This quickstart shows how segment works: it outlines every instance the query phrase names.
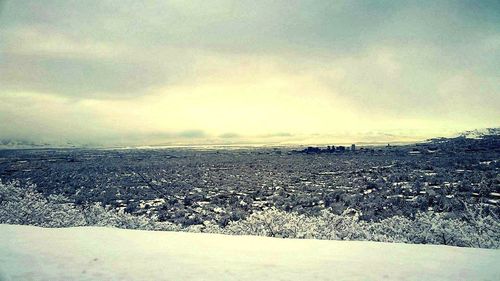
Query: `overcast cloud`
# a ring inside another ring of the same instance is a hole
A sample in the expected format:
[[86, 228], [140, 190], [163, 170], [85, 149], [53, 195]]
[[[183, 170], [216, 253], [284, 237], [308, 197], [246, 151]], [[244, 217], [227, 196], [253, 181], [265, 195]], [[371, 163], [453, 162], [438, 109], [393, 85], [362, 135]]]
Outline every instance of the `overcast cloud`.
[[60, 140], [84, 143], [149, 143], [194, 140], [226, 141], [241, 138], [277, 138], [281, 141], [302, 135], [313, 136], [349, 135], [354, 138], [374, 131], [419, 137], [474, 128], [498, 126], [500, 100], [500, 1], [133, 1], [124, 0], [116, 1], [11, 1], [3, 2], [0, 18], [0, 138], [18, 138], [49, 141]]

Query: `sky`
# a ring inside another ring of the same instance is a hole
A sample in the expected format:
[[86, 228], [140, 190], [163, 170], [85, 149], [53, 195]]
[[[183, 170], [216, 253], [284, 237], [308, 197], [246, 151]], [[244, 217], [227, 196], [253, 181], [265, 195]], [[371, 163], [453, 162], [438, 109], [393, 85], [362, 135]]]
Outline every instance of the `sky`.
[[0, 137], [53, 143], [62, 142], [103, 145], [195, 144], [200, 143], [299, 143], [385, 141], [404, 141], [452, 134], [459, 131], [500, 126], [500, 1], [310, 1], [142, 1], [120, 0], [81, 1], [63, 0], [0, 0]]

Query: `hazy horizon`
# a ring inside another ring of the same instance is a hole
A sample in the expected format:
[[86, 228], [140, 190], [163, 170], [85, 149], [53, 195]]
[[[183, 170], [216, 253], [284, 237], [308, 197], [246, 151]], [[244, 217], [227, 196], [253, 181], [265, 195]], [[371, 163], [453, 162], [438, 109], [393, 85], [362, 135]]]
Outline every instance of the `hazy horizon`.
[[451, 135], [467, 130], [500, 126], [500, 2], [496, 1], [268, 1], [164, 1], [145, 4], [135, 1], [16, 1], [0, 1], [0, 138], [52, 143], [92, 144], [106, 146], [132, 145], [265, 143], [276, 144], [375, 142], [404, 142]]

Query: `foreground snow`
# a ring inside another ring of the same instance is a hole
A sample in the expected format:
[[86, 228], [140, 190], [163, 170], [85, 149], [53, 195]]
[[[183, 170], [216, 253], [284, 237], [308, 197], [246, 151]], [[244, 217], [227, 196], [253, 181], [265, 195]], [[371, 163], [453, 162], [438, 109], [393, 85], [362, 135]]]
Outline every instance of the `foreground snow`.
[[394, 244], [370, 242], [279, 239], [275, 238], [168, 232], [155, 232], [92, 227], [50, 229], [28, 226], [0, 225], [0, 280], [500, 280], [500, 250], [493, 250], [449, 247], [445, 246]]

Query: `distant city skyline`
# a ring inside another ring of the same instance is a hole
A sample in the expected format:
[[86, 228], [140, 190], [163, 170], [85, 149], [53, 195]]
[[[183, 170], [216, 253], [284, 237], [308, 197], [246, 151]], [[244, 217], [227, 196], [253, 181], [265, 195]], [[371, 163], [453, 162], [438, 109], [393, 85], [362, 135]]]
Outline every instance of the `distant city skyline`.
[[311, 143], [406, 142], [441, 136], [450, 136], [465, 130], [500, 126], [500, 1], [157, 1], [145, 3], [127, 0], [81, 1], [7, 1], [0, 1], [0, 138], [39, 142], [105, 145], [214, 144], [250, 143], [289, 144]]

